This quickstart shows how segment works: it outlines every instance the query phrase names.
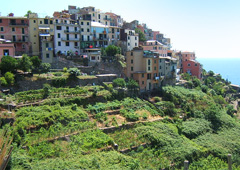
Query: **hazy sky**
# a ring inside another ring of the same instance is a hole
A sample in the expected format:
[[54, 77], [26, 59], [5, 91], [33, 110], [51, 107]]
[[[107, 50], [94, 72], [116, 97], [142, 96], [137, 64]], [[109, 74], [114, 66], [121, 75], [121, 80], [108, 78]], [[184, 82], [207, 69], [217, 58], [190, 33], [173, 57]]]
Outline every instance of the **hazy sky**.
[[240, 49], [240, 0], [136, 0], [138, 1], [129, 0], [49, 0], [31, 1], [27, 0], [2, 0], [0, 7], [1, 16], [5, 16], [12, 11], [17, 16], [23, 16], [29, 10], [37, 13], [41, 16], [52, 16], [54, 11], [60, 11], [68, 8], [68, 5], [73, 5], [80, 7], [93, 6], [105, 12], [109, 12], [111, 11], [122, 16], [122, 18], [128, 22], [136, 19], [141, 23], [146, 23], [148, 27], [156, 31], [159, 31], [171, 39], [173, 49], [185, 51], [195, 51], [198, 58], [240, 58], [239, 47]]

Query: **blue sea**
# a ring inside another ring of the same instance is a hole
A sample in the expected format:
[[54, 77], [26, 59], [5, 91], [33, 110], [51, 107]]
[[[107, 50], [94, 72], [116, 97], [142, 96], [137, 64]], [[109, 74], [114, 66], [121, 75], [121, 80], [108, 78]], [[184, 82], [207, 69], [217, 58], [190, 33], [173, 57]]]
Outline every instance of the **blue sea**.
[[231, 82], [231, 83], [236, 85], [240, 85], [240, 58], [222, 58], [218, 59], [214, 58], [197, 58], [197, 62], [198, 61], [203, 65], [203, 69], [207, 70], [205, 71], [210, 71], [211, 69], [214, 73], [218, 73], [222, 75], [222, 78], [226, 79]]

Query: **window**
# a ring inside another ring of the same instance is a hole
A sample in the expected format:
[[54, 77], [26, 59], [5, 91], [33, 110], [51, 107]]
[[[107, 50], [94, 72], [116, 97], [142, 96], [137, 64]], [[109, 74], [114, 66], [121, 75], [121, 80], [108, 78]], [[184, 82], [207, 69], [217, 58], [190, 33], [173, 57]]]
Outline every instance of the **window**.
[[131, 59], [131, 64], [133, 64], [133, 59]]
[[156, 70], [156, 67], [154, 67], [154, 70]]
[[56, 19], [56, 23], [58, 23], [58, 19]]
[[114, 35], [112, 35], [112, 38], [114, 38]]
[[25, 36], [22, 36], [22, 41], [25, 42]]
[[131, 74], [131, 78], [133, 78], [133, 74]]
[[142, 78], [144, 78], [144, 74], [142, 72]]
[[13, 26], [12, 28], [12, 32], [15, 32], [15, 28]]
[[148, 60], [148, 65], [150, 65], [151, 64], [151, 60], [149, 58]]
[[133, 52], [131, 52], [131, 56], [133, 56]]
[[60, 33], [57, 34], [59, 39], [60, 37], [61, 39], [61, 34]]
[[24, 20], [21, 20], [21, 23], [24, 24]]
[[58, 42], [58, 46], [61, 46], [61, 42], [59, 40]]
[[161, 66], [159, 66], [159, 69], [161, 69]]
[[69, 42], [66, 42], [65, 46], [69, 46]]
[[89, 22], [87, 22], [87, 25], [89, 25]]
[[76, 42], [74, 43], [75, 47], [78, 46], [78, 42]]
[[4, 39], [4, 35], [1, 35], [1, 39]]
[[84, 22], [81, 22], [81, 25], [84, 25]]
[[128, 40], [130, 40], [130, 36], [128, 36]]
[[75, 32], [77, 32], [77, 27], [74, 27]]
[[6, 56], [10, 55], [9, 54], [9, 50], [5, 49], [4, 51], [3, 49], [3, 54]]
[[135, 46], [137, 46], [137, 43], [135, 43]]
[[133, 67], [131, 67], [131, 71], [133, 71]]
[[192, 64], [188, 63], [188, 67], [192, 66], [190, 65]]
[[151, 70], [149, 66], [148, 69], [149, 72]]
[[2, 23], [2, 19], [0, 19], [0, 23]]
[[105, 22], [105, 25], [108, 25], [108, 22]]
[[50, 24], [53, 24], [53, 20], [50, 20]]
[[42, 21], [40, 21], [40, 24], [42, 24]]
[[51, 57], [50, 56], [47, 52], [46, 57], [47, 58]]
[[36, 23], [36, 20], [33, 20], [33, 23]]
[[128, 46], [130, 46], [130, 43], [128, 43]]
[[95, 13], [93, 13], [93, 18], [95, 15]]
[[46, 48], [50, 47], [49, 46], [49, 43], [46, 43]]
[[99, 13], [98, 18], [99, 20], [101, 17]]
[[12, 37], [13, 42], [14, 41], [16, 41], [16, 36], [14, 34]]
[[81, 28], [81, 32], [84, 32], [84, 30], [85, 29]]
[[36, 31], [36, 28], [34, 28], [34, 31]]
[[147, 75], [147, 79], [151, 79], [151, 73], [150, 73], [148, 74]]
[[195, 64], [195, 66], [198, 66], [198, 64]]
[[144, 85], [144, 81], [142, 81], [142, 85]]
[[160, 58], [159, 62], [161, 63], [162, 61]]
[[135, 40], [137, 40], [137, 37], [135, 37]]
[[4, 27], [0, 27], [0, 31], [3, 32], [4, 31]]
[[44, 24], [48, 24], [48, 19], [44, 19]]
[[25, 31], [23, 27], [22, 30], [22, 34], [25, 34]]
[[156, 64], [156, 60], [154, 60], [155, 65]]
[[57, 30], [62, 30], [61, 26], [57, 26]]
[[90, 32], [90, 29], [88, 27], [87, 32]]

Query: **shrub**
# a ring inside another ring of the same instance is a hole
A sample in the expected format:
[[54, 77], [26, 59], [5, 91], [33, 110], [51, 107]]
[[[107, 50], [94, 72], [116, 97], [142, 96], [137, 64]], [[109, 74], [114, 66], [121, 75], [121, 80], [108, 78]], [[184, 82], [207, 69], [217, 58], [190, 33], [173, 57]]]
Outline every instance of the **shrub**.
[[64, 70], [62, 71], [66, 73], [68, 69], [66, 68], [68, 67], [64, 67], [63, 69]]
[[62, 77], [58, 77], [60, 78], [56, 78], [52, 80], [51, 85], [55, 87], [62, 87], [66, 86], [67, 82], [66, 78]]
[[8, 84], [9, 85], [14, 85], [14, 74], [10, 72], [6, 72], [4, 76], [6, 81]]
[[67, 71], [71, 74], [68, 76], [75, 77], [76, 77], [80, 75], [80, 70], [77, 68], [71, 68]]
[[0, 78], [1, 86], [7, 86], [8, 84], [5, 78], [3, 77]]
[[126, 83], [124, 79], [122, 78], [116, 78], [118, 79], [114, 79], [113, 82], [113, 87], [122, 87], [122, 88], [126, 87]]

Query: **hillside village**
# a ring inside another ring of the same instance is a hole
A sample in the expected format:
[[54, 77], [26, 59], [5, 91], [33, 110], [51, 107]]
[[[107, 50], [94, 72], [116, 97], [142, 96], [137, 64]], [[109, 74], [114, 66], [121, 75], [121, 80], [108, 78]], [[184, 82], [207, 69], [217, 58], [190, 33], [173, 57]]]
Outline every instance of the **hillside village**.
[[[88, 73], [93, 72], [98, 73], [111, 74], [117, 72], [117, 77], [130, 78], [138, 82], [141, 92], [152, 90], [166, 84], [174, 85], [179, 78], [177, 75], [186, 72], [201, 79], [202, 75], [202, 71], [201, 64], [196, 61], [196, 57], [194, 52], [187, 52], [171, 50], [171, 42], [170, 38], [166, 38], [160, 31], [154, 31], [145, 24], [141, 24], [136, 20], [129, 23], [125, 22], [121, 16], [110, 12], [102, 12], [94, 7], [87, 7], [79, 8], [75, 6], [68, 6], [68, 10], [63, 10], [59, 12], [54, 12], [53, 17], [47, 16], [44, 18], [39, 18], [37, 13], [30, 12], [29, 10], [25, 17], [17, 17], [12, 13], [7, 16], [0, 16], [0, 57], [7, 55], [20, 59], [23, 54], [30, 56], [37, 56], [41, 59], [42, 63], [51, 63], [51, 68], [58, 69], [69, 68], [74, 66], [84, 70], [83, 66], [88, 67], [90, 71], [85, 71]], [[120, 47], [119, 54], [124, 56], [123, 61], [127, 63], [119, 70], [110, 69], [104, 72], [104, 68], [110, 68], [105, 64], [114, 60], [109, 53], [104, 53], [104, 49], [111, 45]], [[81, 63], [82, 62], [74, 63], [68, 61], [82, 61], [87, 59], [87, 62]]]
[[104, 12], [94, 7], [84, 7], [68, 6], [68, 10], [56, 11], [51, 17], [39, 18], [37, 13], [28, 11], [25, 17], [17, 17], [12, 13], [7, 16], [0, 16], [0, 68], [1, 72], [0, 113], [0, 169], [14, 169], [18, 170], [33, 169], [158, 169], [164, 170], [181, 169], [240, 169], [240, 143], [239, 139], [240, 129], [240, 98], [240, 88], [212, 71], [206, 72], [197, 60], [194, 52], [172, 50], [170, 38], [166, 38], [160, 31], [154, 31], [145, 24], [135, 20], [129, 23], [118, 15], [111, 12]]

